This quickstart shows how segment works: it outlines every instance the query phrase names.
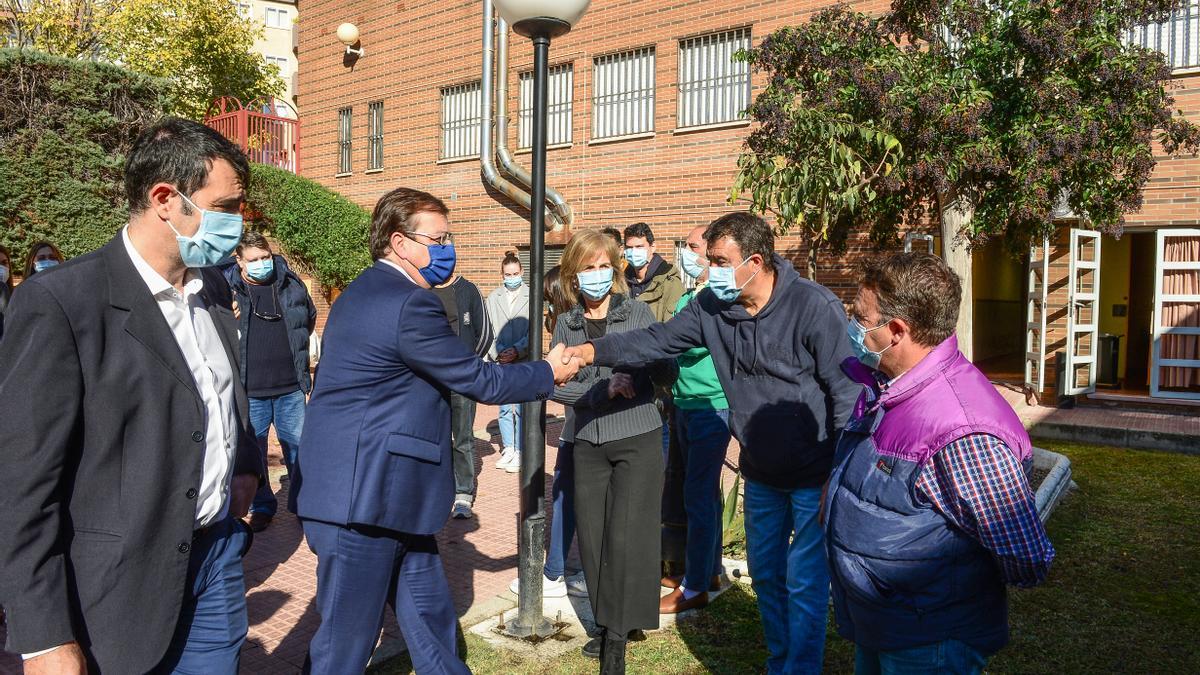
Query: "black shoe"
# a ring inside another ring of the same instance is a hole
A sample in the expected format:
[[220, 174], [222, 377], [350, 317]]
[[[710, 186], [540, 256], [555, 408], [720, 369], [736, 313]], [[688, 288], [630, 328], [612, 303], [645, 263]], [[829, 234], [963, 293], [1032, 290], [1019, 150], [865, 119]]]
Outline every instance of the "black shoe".
[[264, 531], [268, 527], [272, 520], [272, 516], [265, 513], [251, 513], [250, 515], [248, 524], [252, 532], [257, 533]]
[[601, 663], [600, 675], [625, 675], [626, 669], [625, 660], [626, 656], [627, 640], [607, 634], [603, 643], [600, 657]]
[[638, 641], [645, 641], [647, 638], [646, 633], [641, 629], [636, 629], [629, 632], [627, 636], [627, 640], [631, 642]]
[[601, 635], [590, 639], [582, 648], [582, 654], [587, 657], [597, 659], [599, 659], [601, 654], [603, 642], [604, 642], [603, 635]]

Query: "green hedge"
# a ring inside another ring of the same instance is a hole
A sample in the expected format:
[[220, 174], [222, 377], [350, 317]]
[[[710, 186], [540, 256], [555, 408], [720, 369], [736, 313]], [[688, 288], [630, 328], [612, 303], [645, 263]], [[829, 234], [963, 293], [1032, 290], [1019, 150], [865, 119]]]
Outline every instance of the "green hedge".
[[29, 244], [42, 238], [54, 241], [68, 258], [94, 250], [107, 242], [127, 220], [122, 179], [124, 155], [141, 129], [160, 117], [171, 104], [169, 83], [106, 64], [55, 57], [37, 51], [0, 48], [0, 222], [0, 243], [12, 249], [15, 265], [22, 265]]
[[248, 190], [248, 209], [251, 220], [250, 226], [262, 230], [279, 241], [289, 255], [311, 270], [321, 283], [334, 287], [344, 287], [371, 263], [368, 241], [370, 214], [359, 206], [313, 181], [271, 166], [252, 163], [251, 183]]

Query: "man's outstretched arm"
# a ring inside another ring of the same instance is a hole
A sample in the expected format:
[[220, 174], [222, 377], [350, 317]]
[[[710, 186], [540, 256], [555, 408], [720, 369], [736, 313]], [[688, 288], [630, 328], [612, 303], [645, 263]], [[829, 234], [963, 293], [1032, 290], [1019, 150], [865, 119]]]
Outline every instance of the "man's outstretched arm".
[[676, 358], [692, 348], [705, 346], [701, 332], [701, 317], [700, 302], [694, 300], [669, 321], [625, 333], [613, 334], [567, 349], [563, 359], [579, 357], [585, 365], [595, 364], [609, 366], [642, 367], [656, 361]]

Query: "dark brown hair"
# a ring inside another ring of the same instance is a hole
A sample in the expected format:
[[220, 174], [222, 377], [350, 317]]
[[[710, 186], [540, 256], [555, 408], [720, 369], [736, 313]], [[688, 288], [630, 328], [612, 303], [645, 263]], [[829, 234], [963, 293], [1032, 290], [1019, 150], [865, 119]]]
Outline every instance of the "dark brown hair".
[[516, 264], [523, 269], [523, 266], [516, 252], [511, 250], [505, 252], [501, 265], [501, 270], [502, 272], [504, 267], [510, 264]]
[[26, 257], [24, 276], [27, 279], [35, 273], [34, 266], [34, 259], [40, 249], [45, 248], [51, 249], [55, 257], [61, 264], [65, 259], [60, 250], [51, 242], [44, 240], [40, 240], [32, 244]]
[[370, 245], [373, 258], [377, 260], [385, 257], [389, 251], [391, 236], [396, 233], [407, 234], [410, 230], [412, 217], [418, 213], [427, 212], [448, 216], [450, 210], [440, 199], [426, 192], [408, 188], [397, 188], [381, 197], [375, 207], [372, 217], [370, 236]]
[[863, 267], [860, 285], [873, 291], [877, 296], [878, 310], [883, 320], [902, 319], [910, 326], [914, 342], [926, 347], [933, 347], [941, 343], [954, 333], [957, 323], [962, 289], [959, 277], [941, 258], [928, 253], [910, 252], [868, 261]]
[[246, 230], [243, 234], [242, 238], [236, 248], [236, 252], [239, 258], [245, 249], [250, 247], [263, 249], [272, 254], [272, 250], [268, 241], [262, 233], [256, 231]]
[[15, 274], [15, 270], [13, 268], [13, 261], [11, 253], [7, 247], [0, 245], [0, 254], [3, 254], [7, 260], [6, 264], [9, 269], [8, 277], [3, 285], [10, 291], [13, 289], [13, 278]]
[[571, 297], [561, 283], [561, 267], [557, 265], [546, 271], [543, 280], [543, 287], [544, 299], [549, 305], [545, 321], [545, 330], [553, 335], [558, 317], [573, 305]]

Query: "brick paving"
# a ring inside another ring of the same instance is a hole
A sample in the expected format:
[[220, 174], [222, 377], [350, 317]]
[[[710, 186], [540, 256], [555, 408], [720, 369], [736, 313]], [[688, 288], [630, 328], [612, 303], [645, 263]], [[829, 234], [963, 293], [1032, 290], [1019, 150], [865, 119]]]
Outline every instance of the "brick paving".
[[[248, 609], [250, 628], [241, 663], [244, 673], [296, 673], [301, 669], [309, 642], [319, 621], [314, 605], [316, 559], [305, 543], [298, 520], [281, 508], [270, 528], [257, 535], [245, 562]], [[466, 615], [472, 606], [484, 604], [505, 593], [516, 573], [517, 553], [518, 476], [492, 468], [498, 456], [497, 407], [479, 405], [476, 418], [476, 464], [478, 487], [474, 519], [449, 521], [438, 537], [442, 558], [459, 616]], [[287, 490], [277, 444], [271, 439], [271, 478], [281, 504], [286, 504]], [[552, 473], [561, 423], [553, 420], [547, 426], [547, 468]], [[0, 651], [0, 675], [20, 673], [19, 658]], [[389, 609], [384, 631], [385, 638], [399, 638], [399, 630]], [[550, 402], [547, 413], [560, 420], [563, 407]], [[730, 465], [736, 462], [737, 447], [733, 442], [729, 452]], [[727, 466], [724, 479], [728, 485], [733, 475]], [[550, 495], [550, 479], [547, 475], [546, 490]], [[5, 631], [0, 625], [0, 641]]]

